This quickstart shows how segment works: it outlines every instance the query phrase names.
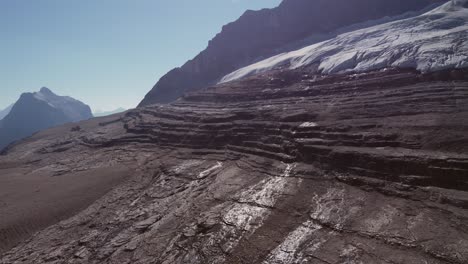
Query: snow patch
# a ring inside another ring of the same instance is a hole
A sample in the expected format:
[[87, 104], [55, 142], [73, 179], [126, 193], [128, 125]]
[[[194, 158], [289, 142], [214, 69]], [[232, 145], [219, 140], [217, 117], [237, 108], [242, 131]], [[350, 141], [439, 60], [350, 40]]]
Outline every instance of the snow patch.
[[245, 203], [253, 203], [262, 206], [269, 207], [273, 207], [276, 202], [276, 198], [285, 192], [288, 182], [287, 178], [296, 165], [294, 164], [287, 164], [285, 169], [283, 173], [278, 177], [273, 177], [263, 180], [257, 184], [252, 189], [247, 191], [240, 197], [239, 201]]
[[[321, 226], [316, 224], [309, 220], [300, 225], [300, 226], [290, 233], [282, 243], [274, 249], [263, 263], [264, 264], [283, 264], [300, 263], [299, 259], [302, 259], [301, 253], [299, 252], [300, 246], [310, 239], [313, 234], [322, 228]], [[320, 247], [322, 241], [318, 241], [307, 248], [309, 252], [314, 251]]]
[[286, 67], [290, 69], [296, 69], [314, 64], [318, 64], [320, 71], [325, 74], [344, 72], [363, 72], [390, 67], [406, 68], [410, 67], [424, 72], [428, 72], [452, 68], [461, 68], [468, 67], [468, 15], [467, 0], [454, 0], [421, 15], [414, 17], [391, 22], [339, 35], [335, 38], [308, 46], [295, 51], [280, 54], [240, 69], [223, 77], [220, 83], [236, 80], [255, 74]]
[[204, 178], [206, 177], [214, 171], [222, 167], [223, 163], [221, 162], [216, 162], [218, 163], [210, 168], [206, 169], [206, 170], [199, 173], [198, 178], [201, 179], [199, 178]]
[[317, 123], [313, 122], [305, 122], [303, 123], [298, 127], [304, 128], [309, 127], [316, 127], [317, 125]]
[[232, 205], [225, 213], [222, 218], [224, 224], [219, 232], [213, 234], [205, 246], [208, 247], [211, 245], [222, 245], [224, 252], [230, 252], [238, 243], [244, 237], [249, 236], [254, 233], [256, 229], [260, 227], [265, 219], [270, 215], [270, 207], [274, 206], [277, 200], [283, 193], [287, 191], [287, 180], [296, 164], [287, 164], [282, 174], [277, 177], [273, 177], [263, 180], [239, 194], [238, 202]]
[[187, 160], [172, 168], [171, 170], [176, 173], [181, 173], [186, 171], [190, 168], [200, 165], [205, 161], [202, 160]]

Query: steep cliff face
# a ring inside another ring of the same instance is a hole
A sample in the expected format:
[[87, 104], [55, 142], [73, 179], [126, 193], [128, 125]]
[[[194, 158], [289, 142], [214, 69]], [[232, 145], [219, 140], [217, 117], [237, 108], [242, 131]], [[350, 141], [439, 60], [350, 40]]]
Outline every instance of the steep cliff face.
[[342, 27], [369, 20], [396, 15], [409, 11], [419, 10], [434, 2], [444, 2], [431, 0], [400, 0], [394, 1], [380, 0], [285, 0], [276, 8], [257, 11], [248, 11], [236, 21], [223, 27], [222, 31], [210, 41], [207, 48], [194, 58], [179, 68], [173, 69], [161, 78], [140, 104], [142, 106], [157, 103], [167, 103], [175, 100], [186, 92], [203, 88], [216, 82], [225, 75], [239, 68], [250, 64], [259, 59], [275, 55], [285, 46], [315, 34], [324, 34], [332, 32]]
[[387, 70], [355, 75], [312, 75], [307, 71], [289, 70], [265, 74], [191, 93], [175, 103], [136, 109], [97, 124], [93, 121], [81, 122], [81, 131], [41, 132], [25, 143], [14, 146], [0, 161], [0, 170], [13, 161], [18, 165], [8, 167], [11, 172], [25, 165], [30, 170], [64, 177], [80, 169], [84, 171], [124, 164], [129, 170], [130, 179], [72, 218], [47, 228], [2, 256], [0, 263], [384, 263], [468, 263], [468, 124], [468, 70], [456, 70], [423, 74], [411, 71]]

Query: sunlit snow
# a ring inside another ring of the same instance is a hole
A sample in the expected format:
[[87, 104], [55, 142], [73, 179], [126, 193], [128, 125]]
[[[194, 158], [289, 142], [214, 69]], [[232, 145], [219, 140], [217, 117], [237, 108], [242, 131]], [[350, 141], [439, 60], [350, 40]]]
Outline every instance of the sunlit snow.
[[298, 50], [281, 54], [240, 69], [223, 77], [220, 82], [226, 82], [246, 77], [254, 74], [285, 67], [294, 69], [314, 64], [318, 64], [320, 72], [327, 74], [341, 72], [362, 72], [390, 67], [414, 68], [423, 72], [428, 72], [452, 68], [461, 68], [468, 67], [468, 7], [468, 0], [454, 0], [421, 15], [343, 34], [333, 39], [315, 44]]

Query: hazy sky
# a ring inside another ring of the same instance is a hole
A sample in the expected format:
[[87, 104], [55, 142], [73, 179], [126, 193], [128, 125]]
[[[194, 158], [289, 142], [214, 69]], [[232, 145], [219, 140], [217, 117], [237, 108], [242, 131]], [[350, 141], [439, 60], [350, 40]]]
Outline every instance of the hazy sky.
[[208, 41], [221, 30], [222, 25], [235, 20], [247, 9], [258, 9], [277, 6], [281, 0], [0, 0], [0, 110], [15, 101], [22, 92], [38, 91], [44, 85], [60, 95], [69, 95], [88, 104], [95, 110], [109, 110], [119, 107], [134, 108], [160, 77], [172, 68], [179, 66], [196, 55], [207, 46]]

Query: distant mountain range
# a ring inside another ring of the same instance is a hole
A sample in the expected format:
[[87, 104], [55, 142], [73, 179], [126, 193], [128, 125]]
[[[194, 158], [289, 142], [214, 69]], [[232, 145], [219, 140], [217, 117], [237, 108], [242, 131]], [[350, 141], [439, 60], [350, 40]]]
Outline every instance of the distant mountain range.
[[97, 111], [93, 113], [94, 117], [101, 117], [110, 115], [123, 112], [127, 110], [127, 109], [120, 107], [116, 109], [111, 111]]
[[173, 69], [160, 79], [139, 105], [143, 106], [155, 103], [167, 103], [175, 100], [186, 92], [196, 90], [216, 83], [224, 76], [238, 69], [290, 49], [295, 43], [316, 38], [321, 41], [335, 37], [338, 30], [354, 24], [383, 18], [391, 16], [397, 16], [409, 11], [418, 11], [425, 8], [431, 4], [445, 2], [441, 0], [326, 0], [288, 0], [283, 2], [276, 8], [257, 11], [247, 11], [236, 21], [224, 26], [221, 32], [210, 41], [207, 48], [193, 59], [185, 63], [182, 67]]
[[11, 106], [11, 110], [1, 112], [8, 112], [6, 116], [0, 121], [0, 150], [12, 142], [28, 136], [40, 130], [51, 127], [70, 122], [76, 122], [94, 117], [89, 106], [77, 100], [67, 96], [59, 96], [53, 93], [49, 88], [42, 87], [39, 92], [29, 93], [23, 93], [15, 104]]

